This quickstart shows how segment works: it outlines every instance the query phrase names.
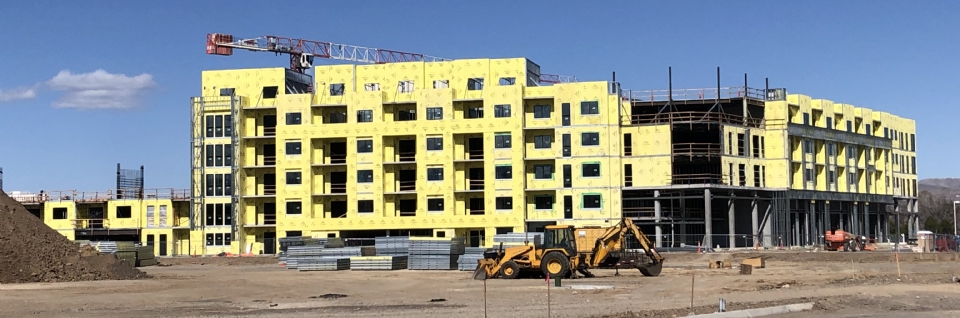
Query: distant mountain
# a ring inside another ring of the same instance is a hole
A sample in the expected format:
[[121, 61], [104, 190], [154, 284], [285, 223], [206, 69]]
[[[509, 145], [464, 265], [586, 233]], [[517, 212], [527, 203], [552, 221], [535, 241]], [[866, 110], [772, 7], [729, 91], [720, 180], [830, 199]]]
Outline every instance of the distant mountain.
[[955, 200], [960, 193], [960, 178], [932, 178], [928, 179], [919, 180], [918, 185], [920, 191], [927, 191], [933, 194], [943, 195]]

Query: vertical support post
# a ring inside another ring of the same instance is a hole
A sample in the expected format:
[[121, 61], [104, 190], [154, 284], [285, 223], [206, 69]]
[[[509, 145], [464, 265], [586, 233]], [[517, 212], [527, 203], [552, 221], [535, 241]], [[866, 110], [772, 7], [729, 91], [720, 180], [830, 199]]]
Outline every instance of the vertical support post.
[[705, 230], [705, 235], [703, 245], [707, 247], [712, 247], [712, 237], [713, 233], [712, 228], [712, 211], [711, 202], [712, 198], [710, 189], [704, 189], [704, 204], [705, 208], [704, 212]]
[[919, 223], [919, 203], [917, 199], [913, 199], [913, 209], [915, 220], [915, 228], [914, 232], [918, 237], [920, 228]]
[[804, 237], [802, 240], [802, 245], [810, 245], [811, 241], [810, 214], [811, 216], [810, 205], [808, 204], [803, 206], [805, 211], [804, 216]]
[[655, 216], [655, 246], [659, 248], [663, 246], [662, 241], [663, 234], [661, 222], [662, 214], [660, 196], [660, 191], [654, 191], [654, 196], [656, 199], [654, 200]]
[[862, 207], [862, 211], [863, 215], [862, 216], [863, 220], [862, 222], [864, 231], [863, 236], [867, 236], [869, 238], [876, 238], [877, 234], [871, 235], [870, 230], [871, 226], [870, 222], [869, 213], [870, 207], [869, 202], [865, 202]]
[[729, 239], [728, 246], [730, 248], [736, 247], [736, 238], [735, 215], [735, 195], [732, 191], [728, 200], [728, 241]]
[[816, 220], [818, 215], [817, 210], [817, 203], [815, 200], [811, 200], [810, 204], [810, 217], [813, 222], [812, 227], [814, 228], [811, 234], [811, 241], [813, 242], [820, 243], [820, 236], [826, 232], [821, 229], [821, 223]]
[[672, 102], [672, 66], [670, 67], [668, 67], [668, 102]]
[[859, 220], [860, 210], [860, 202], [854, 202], [850, 204], [853, 206], [850, 208], [852, 221], [850, 225], [850, 231], [857, 235], [864, 235], [860, 231], [860, 224]]
[[824, 205], [824, 215], [825, 231], [831, 230], [833, 229], [831, 209], [830, 205], [830, 201], [826, 201]]
[[756, 194], [751, 202], [751, 221], [753, 240], [753, 245], [755, 246], [760, 245], [759, 221], [758, 208], [758, 202]]

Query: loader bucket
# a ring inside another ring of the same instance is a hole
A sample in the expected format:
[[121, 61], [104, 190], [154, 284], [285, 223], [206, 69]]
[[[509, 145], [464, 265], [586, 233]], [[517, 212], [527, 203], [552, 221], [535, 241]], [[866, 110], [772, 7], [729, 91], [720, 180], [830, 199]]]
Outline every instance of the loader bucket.
[[488, 274], [489, 269], [493, 268], [497, 265], [496, 260], [492, 259], [478, 259], [478, 265], [475, 270], [473, 274], [473, 279], [478, 280], [484, 280], [490, 278]]
[[473, 274], [473, 279], [476, 280], [485, 280], [488, 278], [487, 275], [486, 266], [483, 264], [478, 264], [478, 265]]
[[644, 276], [653, 277], [659, 276], [662, 270], [663, 263], [655, 263], [653, 264], [648, 264], [638, 265], [637, 267]]

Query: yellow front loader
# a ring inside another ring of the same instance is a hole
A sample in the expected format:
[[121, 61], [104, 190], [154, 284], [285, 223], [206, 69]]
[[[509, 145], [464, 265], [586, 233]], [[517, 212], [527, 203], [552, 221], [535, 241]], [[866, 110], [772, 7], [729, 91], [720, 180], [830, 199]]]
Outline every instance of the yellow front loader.
[[[478, 261], [478, 265], [473, 275], [474, 279], [501, 278], [517, 278], [523, 272], [539, 272], [552, 277], [574, 277], [576, 271], [588, 277], [593, 277], [588, 269], [599, 268], [615, 268], [630, 267], [637, 268], [644, 276], [659, 276], [664, 259], [652, 246], [651, 242], [641, 230], [634, 225], [631, 219], [623, 218], [617, 225], [605, 228], [599, 227], [588, 227], [576, 228], [571, 225], [556, 225], [546, 226], [541, 244], [510, 247], [504, 249], [502, 245], [485, 253], [484, 258]], [[637, 251], [638, 246], [642, 251]]]

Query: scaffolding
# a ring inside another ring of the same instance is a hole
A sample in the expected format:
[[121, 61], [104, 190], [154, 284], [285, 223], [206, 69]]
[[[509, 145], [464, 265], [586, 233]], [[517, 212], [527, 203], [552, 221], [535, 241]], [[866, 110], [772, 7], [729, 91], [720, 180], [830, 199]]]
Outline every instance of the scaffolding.
[[191, 118], [191, 181], [190, 230], [201, 230], [205, 229], [204, 216], [206, 194], [204, 180], [206, 174], [205, 151], [206, 142], [209, 134], [206, 119], [208, 114], [216, 114], [220, 115], [229, 114], [230, 118], [225, 120], [224, 124], [229, 124], [231, 128], [228, 136], [222, 136], [229, 138], [232, 146], [232, 161], [229, 176], [234, 185], [230, 194], [232, 220], [231, 231], [235, 236], [238, 232], [238, 222], [243, 219], [238, 218], [239, 193], [238, 172], [241, 159], [238, 155], [241, 151], [239, 133], [242, 128], [237, 125], [242, 121], [238, 120], [243, 102], [241, 97], [234, 95], [233, 90], [221, 90], [221, 96], [191, 98], [192, 111]]
[[120, 163], [117, 164], [116, 195], [116, 199], [143, 199], [144, 195], [144, 166], [140, 166], [139, 170], [137, 169], [122, 169]]

